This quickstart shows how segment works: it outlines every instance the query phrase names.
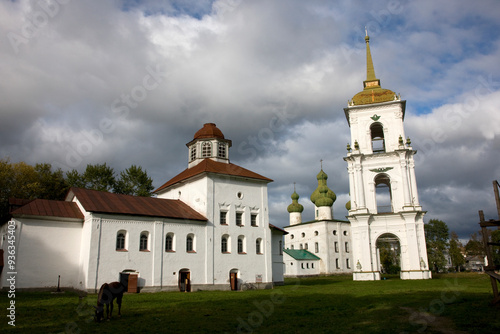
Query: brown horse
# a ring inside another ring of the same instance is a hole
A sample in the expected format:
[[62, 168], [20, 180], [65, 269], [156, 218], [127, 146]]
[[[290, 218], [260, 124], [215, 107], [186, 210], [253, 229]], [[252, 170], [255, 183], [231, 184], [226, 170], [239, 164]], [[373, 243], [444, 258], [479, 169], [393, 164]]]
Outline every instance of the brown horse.
[[[121, 306], [123, 294], [125, 291], [125, 286], [119, 282], [114, 282], [110, 283], [104, 283], [101, 287], [98, 296], [97, 305], [94, 318], [96, 322], [100, 322], [104, 315], [104, 305], [106, 305], [106, 315], [108, 320], [111, 318], [113, 309], [113, 301], [115, 297], [118, 305], [118, 316], [121, 317]], [[111, 310], [109, 310], [110, 306], [111, 304]]]

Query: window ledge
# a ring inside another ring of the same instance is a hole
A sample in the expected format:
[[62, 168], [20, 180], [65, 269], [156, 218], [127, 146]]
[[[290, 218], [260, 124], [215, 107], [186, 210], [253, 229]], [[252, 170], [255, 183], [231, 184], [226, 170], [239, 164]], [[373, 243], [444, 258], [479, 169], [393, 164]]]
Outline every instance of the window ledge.
[[138, 250], [141, 252], [150, 252], [150, 250]]
[[165, 252], [170, 253], [174, 253], [177, 251], [173, 250], [165, 250]]
[[116, 249], [117, 252], [128, 252], [128, 250], [126, 249]]
[[238, 254], [246, 255], [248, 253], [244, 252], [238, 252]]
[[222, 254], [231, 254], [231, 252], [222, 252]]
[[196, 253], [196, 251], [187, 251], [187, 253]]

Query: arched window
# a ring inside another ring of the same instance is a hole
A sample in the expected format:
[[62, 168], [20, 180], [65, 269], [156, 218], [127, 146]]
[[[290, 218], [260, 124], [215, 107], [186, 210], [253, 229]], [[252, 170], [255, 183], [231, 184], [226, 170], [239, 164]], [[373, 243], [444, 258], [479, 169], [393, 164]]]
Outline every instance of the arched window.
[[212, 145], [211, 143], [207, 141], [202, 143], [202, 157], [204, 158], [211, 157], [212, 155]]
[[224, 253], [228, 253], [228, 238], [227, 236], [223, 236], [221, 240], [221, 252]]
[[315, 252], [318, 253], [319, 251], [319, 244], [317, 241], [315, 244]]
[[173, 241], [174, 237], [172, 233], [168, 233], [166, 236], [165, 243], [165, 251], [169, 252], [173, 252], [174, 251], [174, 247], [173, 246], [174, 242]]
[[190, 234], [189, 234], [186, 239], [186, 251], [189, 252], [195, 252], [194, 243], [194, 235]]
[[256, 254], [263, 254], [262, 249], [262, 239], [258, 238], [256, 241]]
[[383, 128], [382, 124], [377, 122], [378, 123], [373, 123], [370, 128], [372, 144], [372, 150], [374, 154], [379, 153], [384, 153], [385, 151], [385, 144]]
[[238, 249], [238, 253], [240, 254], [244, 254], [245, 253], [245, 249], [244, 238], [243, 236], [239, 236], [238, 239], [237, 245]]
[[139, 250], [142, 251], [147, 251], [148, 249], [148, 232], [141, 232], [140, 239], [140, 246]]
[[376, 201], [377, 209], [377, 213], [384, 213], [393, 212], [392, 203], [392, 197], [390, 183], [390, 179], [388, 175], [384, 174], [378, 174], [375, 178]]
[[125, 246], [126, 236], [126, 231], [118, 231], [116, 239], [116, 249], [117, 251], [121, 251], [126, 250]]

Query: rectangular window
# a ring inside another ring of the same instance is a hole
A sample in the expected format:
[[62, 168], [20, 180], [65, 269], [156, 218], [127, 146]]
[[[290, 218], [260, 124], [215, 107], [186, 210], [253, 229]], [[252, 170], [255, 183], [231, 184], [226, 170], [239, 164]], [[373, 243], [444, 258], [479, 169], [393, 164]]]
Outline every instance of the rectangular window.
[[350, 266], [349, 259], [346, 259], [346, 266], [349, 270], [350, 268]]
[[192, 161], [196, 159], [196, 146], [193, 146], [191, 149], [190, 156], [190, 160]]
[[336, 262], [336, 269], [340, 269], [339, 264], [339, 260], [337, 257]]
[[220, 214], [220, 224], [223, 225], [227, 225], [227, 212], [225, 211], [221, 211]]
[[[279, 246], [279, 254], [282, 255], [283, 255], [283, 251], [282, 242], [280, 239], [279, 243], [278, 248]], [[292, 246], [293, 248], [293, 245]]]
[[257, 225], [257, 214], [251, 214], [251, 226], [256, 227]]
[[338, 243], [336, 240], [334, 243], [334, 248], [336, 253], [338, 253], [339, 252]]
[[348, 242], [345, 242], [345, 252], [348, 253], [349, 251], [349, 247]]
[[226, 144], [224, 143], [219, 143], [218, 148], [218, 157], [222, 158], [226, 158]]
[[319, 244], [317, 241], [315, 244], [315, 252], [318, 253], [319, 251]]
[[237, 212], [236, 215], [236, 225], [239, 226], [243, 226], [243, 213], [239, 212]]

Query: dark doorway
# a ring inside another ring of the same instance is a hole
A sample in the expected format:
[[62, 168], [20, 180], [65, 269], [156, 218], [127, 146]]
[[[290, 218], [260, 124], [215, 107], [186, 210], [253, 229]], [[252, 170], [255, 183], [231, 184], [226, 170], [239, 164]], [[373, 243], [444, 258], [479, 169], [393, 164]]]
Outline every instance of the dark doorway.
[[231, 290], [233, 291], [237, 291], [238, 289], [238, 278], [237, 271], [233, 270], [230, 273], [230, 282]]
[[179, 273], [179, 290], [182, 292], [191, 292], [190, 272], [188, 271], [190, 270], [181, 270]]

